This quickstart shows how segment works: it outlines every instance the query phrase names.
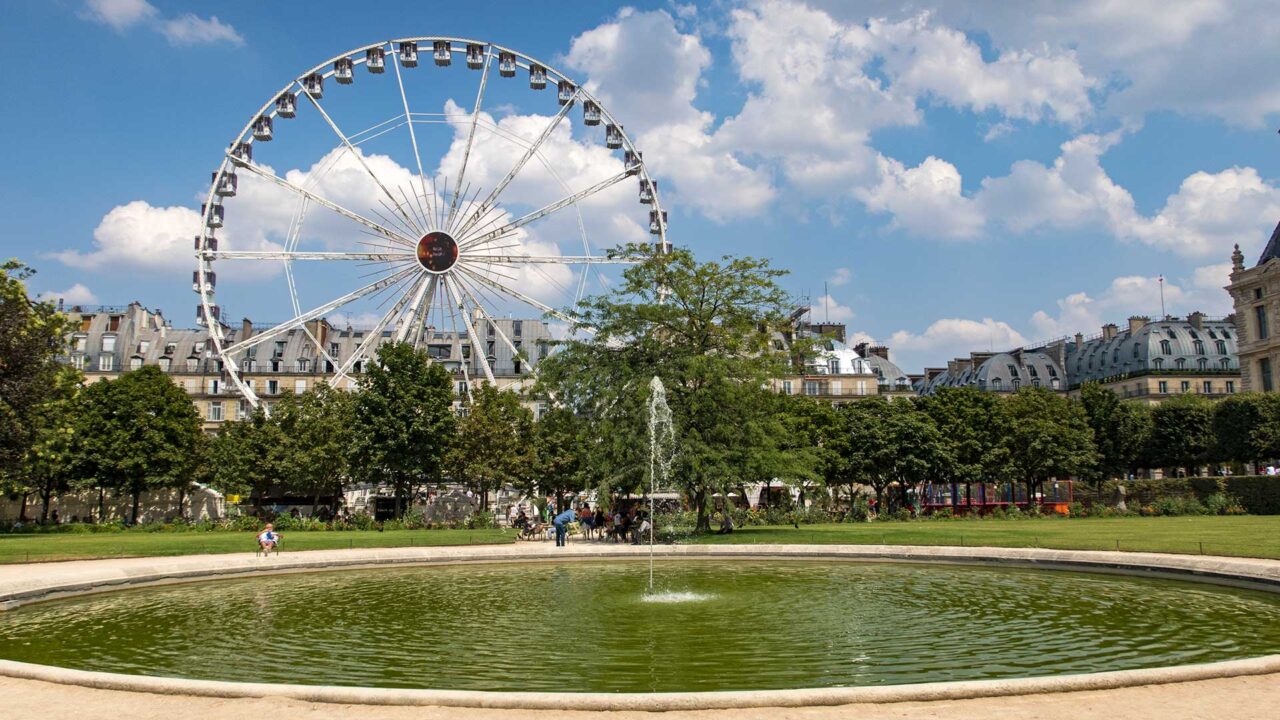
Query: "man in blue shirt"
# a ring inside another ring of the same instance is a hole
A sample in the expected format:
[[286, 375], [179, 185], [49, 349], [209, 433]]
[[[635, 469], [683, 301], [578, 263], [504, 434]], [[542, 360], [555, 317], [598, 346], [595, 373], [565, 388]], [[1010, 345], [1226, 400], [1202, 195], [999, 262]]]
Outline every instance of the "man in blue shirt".
[[571, 507], [570, 507], [554, 517], [553, 522], [557, 547], [566, 545], [567, 529], [567, 525], [576, 519], [576, 514]]

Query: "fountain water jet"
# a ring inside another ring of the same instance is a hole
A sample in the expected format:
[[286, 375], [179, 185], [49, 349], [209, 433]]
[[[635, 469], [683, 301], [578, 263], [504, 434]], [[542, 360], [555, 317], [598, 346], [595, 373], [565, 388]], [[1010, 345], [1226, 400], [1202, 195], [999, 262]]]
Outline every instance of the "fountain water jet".
[[654, 592], [654, 547], [656, 526], [655, 497], [658, 485], [658, 477], [660, 473], [664, 482], [669, 480], [674, 451], [674, 431], [671, 411], [666, 401], [665, 388], [659, 376], [654, 376], [649, 384], [650, 394], [648, 409], [648, 425], [650, 444], [649, 473], [650, 477], [650, 493], [649, 536], [650, 552], [649, 585], [648, 591], [651, 596]]

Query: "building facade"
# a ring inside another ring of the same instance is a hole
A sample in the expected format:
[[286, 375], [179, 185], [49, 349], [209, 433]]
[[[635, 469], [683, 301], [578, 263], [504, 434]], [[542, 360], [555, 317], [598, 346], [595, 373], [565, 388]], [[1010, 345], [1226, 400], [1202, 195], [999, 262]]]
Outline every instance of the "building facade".
[[839, 403], [877, 396], [908, 396], [914, 394], [910, 379], [889, 357], [889, 347], [862, 342], [852, 347], [845, 344], [846, 326], [839, 323], [813, 323], [808, 321], [809, 307], [800, 307], [791, 315], [792, 329], [775, 340], [775, 350], [787, 352], [797, 337], [814, 340], [818, 351], [811, 357], [793, 359], [796, 373], [773, 380], [773, 390], [786, 395], [803, 395], [835, 403]]
[[[116, 377], [127, 371], [155, 364], [189, 394], [208, 430], [216, 430], [225, 421], [245, 418], [251, 409], [231, 380], [205, 329], [174, 329], [159, 311], [150, 310], [136, 302], [125, 306], [73, 307], [65, 311], [74, 324], [65, 361], [83, 372], [87, 383]], [[489, 362], [498, 388], [523, 388], [538, 362], [548, 354], [552, 338], [544, 320], [485, 318], [477, 316], [472, 320], [478, 337], [470, 339], [466, 333], [427, 327], [425, 345], [428, 354], [452, 373], [458, 410], [467, 394], [467, 382], [485, 379], [483, 363]], [[330, 378], [365, 340], [368, 330], [335, 327], [322, 318], [245, 351], [235, 359], [241, 376], [268, 408], [284, 393], [301, 393]], [[224, 328], [228, 344], [237, 342], [261, 330], [246, 318], [239, 328]], [[349, 375], [335, 384], [340, 388], [353, 389], [370, 361], [367, 357], [354, 362]], [[368, 355], [375, 356], [377, 347], [392, 340], [392, 331], [386, 330], [374, 341]], [[510, 339], [518, 355], [501, 338], [500, 332]]]
[[1280, 356], [1280, 337], [1277, 333], [1276, 318], [1280, 312], [1280, 225], [1279, 223], [1254, 267], [1246, 267], [1243, 256], [1237, 244], [1232, 255], [1232, 271], [1227, 289], [1232, 297], [1239, 335], [1239, 362], [1241, 370], [1241, 388], [1245, 391], [1273, 392], [1280, 388], [1276, 374]]

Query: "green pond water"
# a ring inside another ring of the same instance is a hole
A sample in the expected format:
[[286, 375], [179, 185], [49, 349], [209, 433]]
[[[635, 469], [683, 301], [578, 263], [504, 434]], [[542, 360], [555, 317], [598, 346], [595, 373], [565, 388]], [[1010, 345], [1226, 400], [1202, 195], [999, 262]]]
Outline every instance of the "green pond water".
[[0, 614], [0, 658], [101, 671], [243, 681], [513, 691], [684, 691], [873, 685], [1090, 672], [1225, 660], [1280, 652], [1280, 596], [1193, 583], [1064, 572], [943, 566], [794, 561], [669, 561], [657, 565], [662, 594], [646, 598], [647, 565], [633, 561], [466, 565], [293, 574], [137, 589], [36, 604]]

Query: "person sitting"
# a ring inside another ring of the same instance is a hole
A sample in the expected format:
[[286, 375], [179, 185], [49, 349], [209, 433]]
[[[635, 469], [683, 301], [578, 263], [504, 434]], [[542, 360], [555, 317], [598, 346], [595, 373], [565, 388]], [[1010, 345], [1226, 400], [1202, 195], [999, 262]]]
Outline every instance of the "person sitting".
[[632, 535], [631, 544], [638, 545], [645, 541], [651, 533], [652, 526], [647, 512], [640, 512], [636, 516], [632, 524], [631, 537]]
[[734, 529], [733, 519], [727, 510], [722, 512], [722, 517], [719, 530], [716, 533], [720, 535], [731, 534]]
[[265, 555], [274, 551], [278, 553], [278, 546], [282, 536], [274, 531], [272, 523], [268, 523], [263, 530], [257, 537], [260, 552]]

